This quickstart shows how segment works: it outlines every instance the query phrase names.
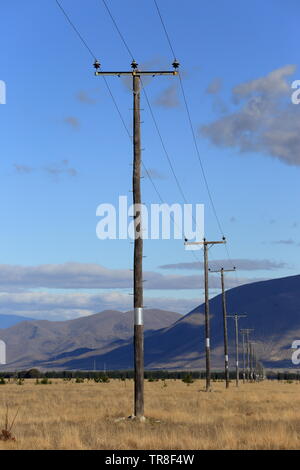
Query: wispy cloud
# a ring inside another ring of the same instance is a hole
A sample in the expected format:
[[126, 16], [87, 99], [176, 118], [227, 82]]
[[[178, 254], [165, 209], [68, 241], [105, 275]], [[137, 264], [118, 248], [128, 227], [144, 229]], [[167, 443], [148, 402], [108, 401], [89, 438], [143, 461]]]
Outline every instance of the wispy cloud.
[[73, 177], [78, 174], [77, 170], [69, 165], [69, 159], [65, 159], [58, 162], [51, 163], [43, 167], [39, 168], [34, 168], [26, 165], [20, 164], [14, 164], [15, 171], [19, 174], [25, 175], [31, 173], [36, 170], [37, 171], [42, 171], [51, 176], [55, 178], [63, 174], [68, 175]]
[[296, 65], [287, 65], [279, 69], [275, 70], [263, 77], [236, 86], [232, 91], [233, 101], [237, 107], [233, 112], [226, 113], [226, 115], [207, 125], [203, 125], [200, 129], [201, 134], [219, 147], [230, 147], [235, 148], [242, 152], [260, 152], [279, 159], [283, 162], [290, 165], [300, 165], [300, 135], [299, 131], [300, 107], [292, 104], [290, 99], [291, 91], [288, 78], [296, 72]]
[[[53, 264], [34, 266], [0, 265], [0, 291], [6, 288], [27, 289], [42, 288], [57, 289], [132, 289], [133, 285], [132, 272], [128, 269], [110, 269], [98, 264], [69, 262], [62, 264]], [[204, 284], [203, 276], [199, 274], [195, 275], [185, 275], [163, 274], [153, 271], [144, 271], [145, 290], [187, 290], [203, 288]], [[253, 279], [240, 278], [238, 284], [243, 284], [249, 282], [253, 282]], [[219, 282], [212, 279], [211, 287], [219, 288]], [[234, 286], [236, 281], [231, 284]], [[176, 269], [184, 269], [180, 267]]]
[[81, 90], [76, 94], [76, 98], [79, 102], [87, 104], [92, 104], [96, 103], [96, 100], [90, 96], [91, 95], [86, 92]]
[[[125, 269], [109, 269], [96, 263], [73, 263], [26, 266], [0, 265], [0, 313], [12, 313], [35, 318], [43, 318], [55, 320], [63, 320], [96, 313], [106, 309], [114, 309], [124, 311], [132, 308], [132, 296], [128, 294], [132, 289], [132, 271]], [[188, 290], [195, 289], [199, 292], [204, 289], [204, 280], [202, 275], [175, 275], [163, 274], [147, 270], [144, 274], [145, 286], [145, 305], [149, 308], [159, 308], [184, 313], [188, 312], [204, 301], [202, 296], [194, 298], [188, 294]], [[252, 279], [240, 278], [239, 280], [227, 278], [227, 287], [232, 287], [260, 279]], [[212, 276], [210, 282], [211, 291], [221, 288], [218, 276]], [[157, 291], [163, 292], [170, 290], [177, 294], [157, 295]], [[99, 293], [93, 293], [95, 289], [104, 289]], [[183, 290], [187, 290], [183, 296]]]
[[80, 126], [79, 120], [76, 117], [72, 116], [66, 116], [68, 117], [64, 118], [64, 122], [74, 129], [75, 130], [77, 130]]
[[[273, 270], [287, 268], [288, 264], [284, 262], [278, 262], [265, 259], [261, 260], [245, 259], [233, 259], [230, 264], [229, 261], [224, 259], [216, 260], [210, 263], [210, 268], [214, 269], [218, 269], [222, 267], [225, 269], [230, 269], [234, 267], [241, 271]], [[168, 264], [160, 266], [161, 269], [165, 269], [172, 270], [170, 269], [185, 270], [196, 270], [203, 269], [203, 262], [187, 262], [171, 264]]]
[[[11, 312], [24, 316], [40, 319], [59, 320], [65, 320], [97, 313], [107, 309], [123, 311], [132, 309], [132, 297], [121, 292], [111, 292], [94, 295], [85, 293], [69, 293], [27, 292], [25, 293], [10, 293], [0, 294], [0, 314]], [[200, 298], [183, 299], [185, 298], [159, 297], [145, 297], [145, 305], [149, 308], [158, 308], [185, 314], [197, 306], [200, 302]]]
[[50, 176], [57, 177], [63, 174], [66, 174], [73, 177], [77, 175], [77, 170], [74, 168], [69, 166], [69, 161], [67, 160], [62, 160], [61, 162], [54, 164], [49, 165], [44, 167], [43, 169], [46, 173], [50, 175]]
[[21, 164], [18, 164], [14, 163], [13, 165], [15, 169], [16, 172], [20, 174], [27, 174], [31, 173], [34, 169], [30, 166]]
[[165, 175], [158, 170], [154, 168], [148, 168], [144, 175], [146, 177], [151, 177], [151, 179], [155, 179], [162, 180], [166, 179]]
[[300, 246], [300, 243], [295, 241], [296, 240], [290, 239], [280, 239], [282, 240], [277, 240], [270, 242], [273, 244], [285, 245], [289, 245]]
[[160, 93], [160, 94], [155, 101], [155, 104], [159, 106], [167, 108], [171, 108], [178, 107], [180, 103], [179, 100], [178, 93], [178, 89], [176, 84], [172, 84]]
[[222, 86], [222, 82], [221, 78], [218, 77], [211, 81], [211, 82], [208, 86], [206, 90], [206, 93], [209, 94], [216, 94], [220, 92]]

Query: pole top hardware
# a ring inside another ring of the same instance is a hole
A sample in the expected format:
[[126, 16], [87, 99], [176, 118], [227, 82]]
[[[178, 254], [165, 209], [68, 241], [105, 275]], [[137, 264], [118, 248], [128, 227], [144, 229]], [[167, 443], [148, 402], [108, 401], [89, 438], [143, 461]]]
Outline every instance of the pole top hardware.
[[174, 61], [172, 64], [172, 65], [175, 70], [179, 68], [180, 64], [175, 58]]
[[99, 61], [96, 59], [95, 60], [95, 61], [93, 65], [97, 72], [98, 69], [100, 69], [101, 65]]
[[131, 68], [135, 70], [138, 68], [138, 64], [134, 59], [131, 64]]

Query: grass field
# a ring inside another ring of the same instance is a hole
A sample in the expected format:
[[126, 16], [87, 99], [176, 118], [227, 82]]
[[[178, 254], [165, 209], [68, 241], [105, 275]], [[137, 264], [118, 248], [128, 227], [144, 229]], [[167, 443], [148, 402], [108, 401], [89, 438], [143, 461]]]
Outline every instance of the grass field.
[[0, 386], [0, 430], [4, 427], [6, 406], [9, 405], [9, 420], [19, 410], [12, 432], [16, 441], [0, 441], [0, 449], [183, 449], [300, 449], [300, 384], [272, 381], [242, 385], [237, 390], [233, 382], [229, 390], [225, 390], [224, 383], [213, 383], [213, 391], [209, 393], [204, 392], [204, 382], [196, 381], [189, 386], [179, 380], [166, 380], [166, 387], [162, 381], [145, 383], [145, 414], [148, 419], [145, 423], [140, 423], [118, 419], [132, 414], [133, 381], [114, 380], [107, 384], [91, 382], [77, 383], [54, 380], [48, 385], [36, 385], [34, 380], [26, 380], [22, 386], [12, 383]]

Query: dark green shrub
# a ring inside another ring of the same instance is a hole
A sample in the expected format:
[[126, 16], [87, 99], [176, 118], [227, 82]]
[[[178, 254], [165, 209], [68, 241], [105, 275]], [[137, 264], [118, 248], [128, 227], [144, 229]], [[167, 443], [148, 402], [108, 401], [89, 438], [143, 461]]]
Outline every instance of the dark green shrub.
[[188, 385], [192, 384], [193, 382], [194, 384], [194, 381], [191, 374], [188, 374], [181, 380]]
[[76, 383], [84, 383], [84, 378], [80, 377], [76, 377], [75, 382]]
[[39, 382], [39, 384], [44, 384], [49, 385], [47, 384], [52, 384], [52, 383], [51, 379], [50, 381], [48, 377], [46, 377], [42, 378]]
[[16, 384], [19, 385], [24, 385], [24, 378], [19, 378], [16, 380]]

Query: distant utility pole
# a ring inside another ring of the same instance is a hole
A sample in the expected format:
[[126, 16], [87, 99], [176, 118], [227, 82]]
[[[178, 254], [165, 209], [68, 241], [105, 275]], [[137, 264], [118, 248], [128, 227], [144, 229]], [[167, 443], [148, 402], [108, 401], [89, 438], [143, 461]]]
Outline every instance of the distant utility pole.
[[144, 342], [143, 319], [143, 275], [142, 271], [143, 249], [141, 210], [141, 186], [140, 182], [141, 176], [141, 145], [140, 114], [140, 102], [141, 76], [173, 75], [178, 75], [178, 70], [179, 64], [175, 59], [172, 65], [175, 70], [169, 71], [140, 71], [137, 63], [133, 60], [131, 64], [131, 71], [116, 71], [104, 72], [100, 71], [101, 64], [96, 60], [94, 64], [95, 72], [96, 76], [106, 75], [111, 76], [119, 76], [128, 75], [132, 76], [133, 88], [133, 188], [134, 222], [135, 235], [134, 246], [134, 366], [135, 372], [134, 376], [135, 380], [134, 395], [134, 416], [138, 418], [143, 418], [144, 414]]
[[245, 339], [246, 331], [245, 329], [241, 329], [240, 331], [242, 335], [242, 342], [243, 360], [243, 383], [245, 383], [246, 379], [246, 358], [245, 343]]
[[224, 346], [225, 368], [225, 376], [226, 388], [229, 388], [229, 367], [228, 348], [228, 344], [227, 321], [227, 315], [226, 302], [225, 289], [224, 276], [224, 272], [231, 272], [236, 270], [236, 268], [230, 269], [226, 269], [222, 268], [218, 270], [214, 270], [208, 269], [212, 273], [221, 273], [221, 278], [222, 300], [223, 322], [224, 342]]
[[190, 242], [186, 241], [184, 245], [203, 245], [204, 251], [204, 269], [205, 291], [205, 340], [206, 362], [206, 390], [207, 392], [211, 390], [211, 378], [210, 355], [210, 328], [209, 305], [209, 297], [208, 274], [209, 270], [208, 269], [208, 248], [216, 244], [222, 244], [227, 242], [224, 236], [222, 241], [208, 241], [204, 238], [202, 242]]
[[239, 339], [238, 335], [239, 331], [238, 326], [238, 322], [240, 318], [244, 318], [248, 316], [246, 314], [242, 314], [238, 315], [239, 314], [235, 314], [233, 315], [228, 315], [229, 318], [234, 318], [235, 326], [235, 338], [236, 358], [236, 385], [238, 388], [239, 384]]
[[249, 341], [250, 359], [250, 380], [253, 381], [255, 380], [255, 374], [254, 357], [255, 357], [254, 344], [257, 344], [253, 341]]
[[249, 346], [250, 338], [249, 340], [250, 333], [251, 333], [255, 330], [251, 328], [249, 328], [242, 330], [245, 332], [246, 338], [246, 356], [247, 360], [246, 371], [246, 377], [248, 382], [250, 379], [250, 344]]

